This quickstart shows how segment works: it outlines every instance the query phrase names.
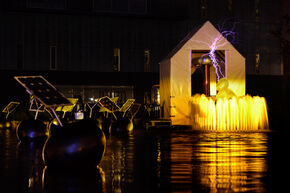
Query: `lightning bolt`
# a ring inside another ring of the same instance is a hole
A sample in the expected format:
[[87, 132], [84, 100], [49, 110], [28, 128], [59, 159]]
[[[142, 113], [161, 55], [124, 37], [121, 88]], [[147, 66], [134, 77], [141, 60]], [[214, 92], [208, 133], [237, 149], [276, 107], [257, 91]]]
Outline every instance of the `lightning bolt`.
[[223, 37], [228, 40], [231, 38], [235, 39], [234, 38], [235, 36], [235, 32], [231, 31], [222, 31], [220, 35], [214, 39], [214, 40], [210, 46], [210, 51], [208, 54], [212, 62], [213, 66], [215, 69], [217, 77], [217, 81], [218, 80], [221, 78], [225, 77], [225, 76], [222, 72], [221, 68], [220, 63], [224, 64], [224, 62], [220, 60], [216, 57], [215, 52], [218, 48], [226, 44], [227, 42], [228, 41], [223, 41]]
[[224, 64], [224, 62], [216, 57], [215, 53], [218, 48], [223, 46], [229, 42], [232, 43], [235, 41], [235, 37], [236, 33], [234, 31], [236, 25], [235, 21], [231, 29], [223, 31], [225, 23], [218, 27], [220, 33], [218, 36], [218, 37], [213, 38], [211, 37], [207, 34], [210, 38], [208, 39], [214, 39], [209, 43], [211, 44], [199, 41], [196, 41], [207, 45], [210, 49], [209, 53], [202, 55], [201, 58], [208, 56], [212, 62], [214, 68], [217, 76], [217, 82], [218, 80], [226, 76], [222, 73], [221, 65], [219, 64]]
[[217, 44], [221, 37], [217, 37], [219, 38], [215, 38], [215, 39], [212, 43], [210, 47], [210, 52], [208, 54], [211, 60], [217, 76], [217, 80], [218, 82], [220, 78], [224, 77], [224, 75], [221, 70], [221, 68], [219, 64], [219, 62], [215, 55], [215, 52], [218, 47], [219, 47], [218, 44]]

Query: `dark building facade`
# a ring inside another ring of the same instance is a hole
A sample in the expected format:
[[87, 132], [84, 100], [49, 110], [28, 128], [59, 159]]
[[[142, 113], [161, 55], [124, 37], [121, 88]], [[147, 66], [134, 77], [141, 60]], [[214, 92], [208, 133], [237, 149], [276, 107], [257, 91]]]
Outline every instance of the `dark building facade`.
[[[279, 75], [283, 73], [282, 69], [281, 42], [273, 33], [281, 30], [282, 20], [282, 2], [271, 0], [221, 0], [217, 1], [211, 0], [2, 0], [0, 7], [0, 69], [3, 78], [10, 74], [45, 74], [55, 85], [123, 85], [132, 86], [138, 90], [150, 89], [154, 84], [158, 84], [159, 63], [178, 43], [191, 30], [209, 20], [220, 30], [234, 29], [236, 37], [232, 43], [246, 59], [246, 74]], [[142, 94], [134, 90], [134, 95], [142, 103]]]

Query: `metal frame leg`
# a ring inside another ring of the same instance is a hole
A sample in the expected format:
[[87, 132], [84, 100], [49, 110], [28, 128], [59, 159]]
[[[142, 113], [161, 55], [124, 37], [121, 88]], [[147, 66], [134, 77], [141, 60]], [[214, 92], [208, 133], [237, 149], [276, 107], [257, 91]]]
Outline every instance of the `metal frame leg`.
[[63, 125], [60, 120], [55, 111], [53, 108], [50, 108], [58, 122], [61, 127], [63, 127]]

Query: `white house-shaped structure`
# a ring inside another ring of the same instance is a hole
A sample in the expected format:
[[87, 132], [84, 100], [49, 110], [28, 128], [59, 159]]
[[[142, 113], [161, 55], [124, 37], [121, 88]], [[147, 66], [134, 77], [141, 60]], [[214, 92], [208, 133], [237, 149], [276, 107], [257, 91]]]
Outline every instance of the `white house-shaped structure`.
[[[245, 59], [221, 33], [208, 21], [196, 30], [191, 31], [169, 54], [169, 55], [160, 62], [160, 94], [161, 116], [164, 118], [171, 119], [172, 125], [191, 125], [190, 116], [190, 109], [189, 100], [191, 96], [191, 76], [196, 67], [192, 65], [192, 59], [197, 56], [200, 56], [200, 53], [210, 51], [210, 47], [216, 38], [220, 38], [217, 45], [216, 50], [221, 53], [224, 60], [223, 72], [226, 79], [227, 78], [229, 82], [229, 88], [238, 96], [245, 96]], [[212, 96], [216, 95], [216, 84], [217, 80], [214, 66], [209, 66], [210, 74], [210, 95]]]

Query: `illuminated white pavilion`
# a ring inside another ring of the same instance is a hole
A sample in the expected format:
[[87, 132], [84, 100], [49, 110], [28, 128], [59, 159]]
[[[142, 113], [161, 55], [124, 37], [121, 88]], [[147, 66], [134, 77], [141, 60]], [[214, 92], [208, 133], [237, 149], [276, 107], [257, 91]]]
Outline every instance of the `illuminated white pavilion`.
[[[202, 52], [209, 51], [212, 44], [216, 38], [220, 38], [217, 47], [216, 51], [220, 53], [221, 57], [224, 61], [223, 73], [225, 77], [229, 82], [229, 88], [238, 96], [245, 96], [245, 59], [234, 47], [208, 20], [200, 27], [196, 30], [191, 31], [160, 63], [160, 103], [162, 111], [162, 118], [170, 119], [173, 125], [191, 125], [190, 115], [191, 109], [190, 110], [189, 100], [191, 96], [191, 75], [196, 70], [196, 66], [192, 65], [192, 60], [197, 57], [200, 57]], [[209, 88], [211, 97], [216, 95], [216, 85], [217, 79], [214, 66], [209, 66], [210, 74], [210, 84]]]

